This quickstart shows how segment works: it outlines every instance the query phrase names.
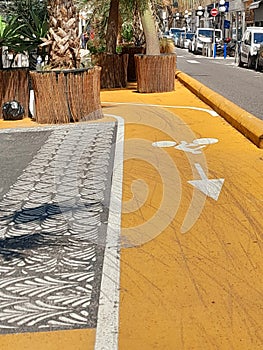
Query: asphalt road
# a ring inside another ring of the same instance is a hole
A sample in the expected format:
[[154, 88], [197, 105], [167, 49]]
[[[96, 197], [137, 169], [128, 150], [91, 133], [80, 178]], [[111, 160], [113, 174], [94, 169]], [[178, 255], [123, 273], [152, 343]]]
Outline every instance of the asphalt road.
[[0, 139], [1, 155], [0, 160], [1, 164], [0, 169], [0, 201], [3, 196], [8, 190], [11, 185], [16, 181], [17, 177], [21, 175], [24, 168], [33, 158], [42, 145], [50, 135], [49, 131], [34, 132], [10, 132], [2, 131], [0, 134]]
[[221, 95], [228, 99], [257, 117], [263, 120], [263, 101], [262, 97], [263, 85], [263, 72], [257, 72], [254, 70], [245, 68], [241, 68], [236, 65], [233, 58], [224, 59], [220, 57], [215, 59], [189, 53], [187, 50], [176, 48], [177, 58], [177, 68], [190, 76], [194, 78]]

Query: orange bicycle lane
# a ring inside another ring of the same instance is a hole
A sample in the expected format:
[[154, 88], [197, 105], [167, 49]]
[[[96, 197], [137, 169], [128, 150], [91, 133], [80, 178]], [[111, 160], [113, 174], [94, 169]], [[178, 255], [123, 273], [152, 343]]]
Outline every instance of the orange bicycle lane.
[[263, 344], [262, 329], [262, 237], [263, 151], [259, 149], [238, 132], [223, 119], [212, 112], [209, 107], [177, 82], [175, 92], [159, 94], [138, 94], [133, 90], [102, 91], [102, 100], [105, 114], [121, 116], [125, 121], [124, 166], [122, 222], [119, 340], [119, 349], [261, 349]]

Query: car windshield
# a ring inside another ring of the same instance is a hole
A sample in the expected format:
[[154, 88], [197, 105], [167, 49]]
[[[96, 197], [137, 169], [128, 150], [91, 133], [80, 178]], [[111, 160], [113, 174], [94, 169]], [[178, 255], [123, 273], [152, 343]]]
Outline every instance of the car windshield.
[[211, 38], [213, 37], [213, 30], [199, 30], [198, 34], [200, 37], [204, 37]]
[[171, 28], [170, 32], [171, 30], [171, 34], [175, 35], [179, 33], [185, 31], [182, 29], [175, 29]]
[[194, 35], [194, 33], [187, 33], [186, 36], [187, 39], [192, 39], [192, 38]]
[[263, 43], [263, 33], [254, 33], [254, 43], [257, 43], [255, 44], [259, 43]]

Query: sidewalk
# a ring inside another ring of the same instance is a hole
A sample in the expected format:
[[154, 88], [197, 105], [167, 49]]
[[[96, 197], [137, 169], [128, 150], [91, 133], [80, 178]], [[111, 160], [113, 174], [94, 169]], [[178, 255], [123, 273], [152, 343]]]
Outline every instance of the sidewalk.
[[[105, 119], [100, 122], [117, 121], [120, 127], [124, 121], [124, 138], [119, 135], [115, 146], [117, 150], [113, 168], [120, 171], [123, 164], [123, 177], [115, 198], [112, 192], [110, 211], [116, 211], [122, 189], [122, 213], [121, 222], [109, 220], [108, 224], [111, 228], [106, 247], [112, 255], [104, 257], [104, 267], [108, 266], [107, 274], [103, 274], [108, 286], [101, 295], [97, 325], [89, 329], [74, 327], [68, 330], [0, 335], [0, 350], [60, 350], [114, 349], [133, 350], [160, 350], [187, 349], [200, 350], [229, 349], [260, 350], [263, 346], [262, 328], [263, 310], [262, 294], [263, 290], [262, 269], [263, 151], [234, 128], [207, 105], [177, 80], [175, 91], [161, 94], [138, 94], [134, 85], [124, 90], [118, 89], [100, 92]], [[241, 129], [260, 146], [262, 133], [261, 124], [251, 117], [247, 123], [239, 120], [235, 123], [246, 126]], [[120, 252], [111, 240], [121, 223]], [[12, 122], [16, 128], [28, 125], [36, 127], [35, 123]], [[6, 122], [0, 121], [0, 128], [11, 127]], [[112, 290], [115, 295], [105, 295], [105, 290]], [[123, 162], [121, 150], [124, 146]], [[109, 308], [105, 310], [107, 299]]]

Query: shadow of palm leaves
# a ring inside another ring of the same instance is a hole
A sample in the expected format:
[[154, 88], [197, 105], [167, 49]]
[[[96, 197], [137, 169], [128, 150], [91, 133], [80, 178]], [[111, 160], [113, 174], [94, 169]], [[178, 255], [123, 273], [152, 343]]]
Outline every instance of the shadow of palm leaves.
[[[62, 216], [69, 211], [73, 216], [75, 211], [80, 207], [62, 206], [54, 203], [52, 204], [45, 204], [36, 207], [23, 209], [11, 214], [10, 216], [2, 216], [1, 221], [7, 220], [17, 232], [17, 236], [7, 237], [4, 234], [0, 239], [0, 256], [6, 260], [11, 260], [15, 258], [24, 259], [27, 255], [27, 251], [34, 249], [35, 250], [46, 246], [51, 247], [64, 247], [67, 243], [67, 238], [64, 237], [64, 232], [68, 230], [70, 224], [66, 221], [66, 216]], [[52, 228], [47, 231], [43, 227], [41, 230], [41, 223], [48, 219], [52, 219], [53, 223], [54, 232], [52, 232]], [[87, 210], [92, 210], [94, 204], [85, 203], [84, 206]], [[30, 233], [26, 233], [27, 229], [29, 231], [30, 227], [33, 223], [38, 224], [35, 229], [31, 228]], [[60, 225], [63, 221], [63, 228], [59, 229], [55, 228]], [[0, 223], [3, 229], [7, 229], [7, 225], [6, 227]]]

